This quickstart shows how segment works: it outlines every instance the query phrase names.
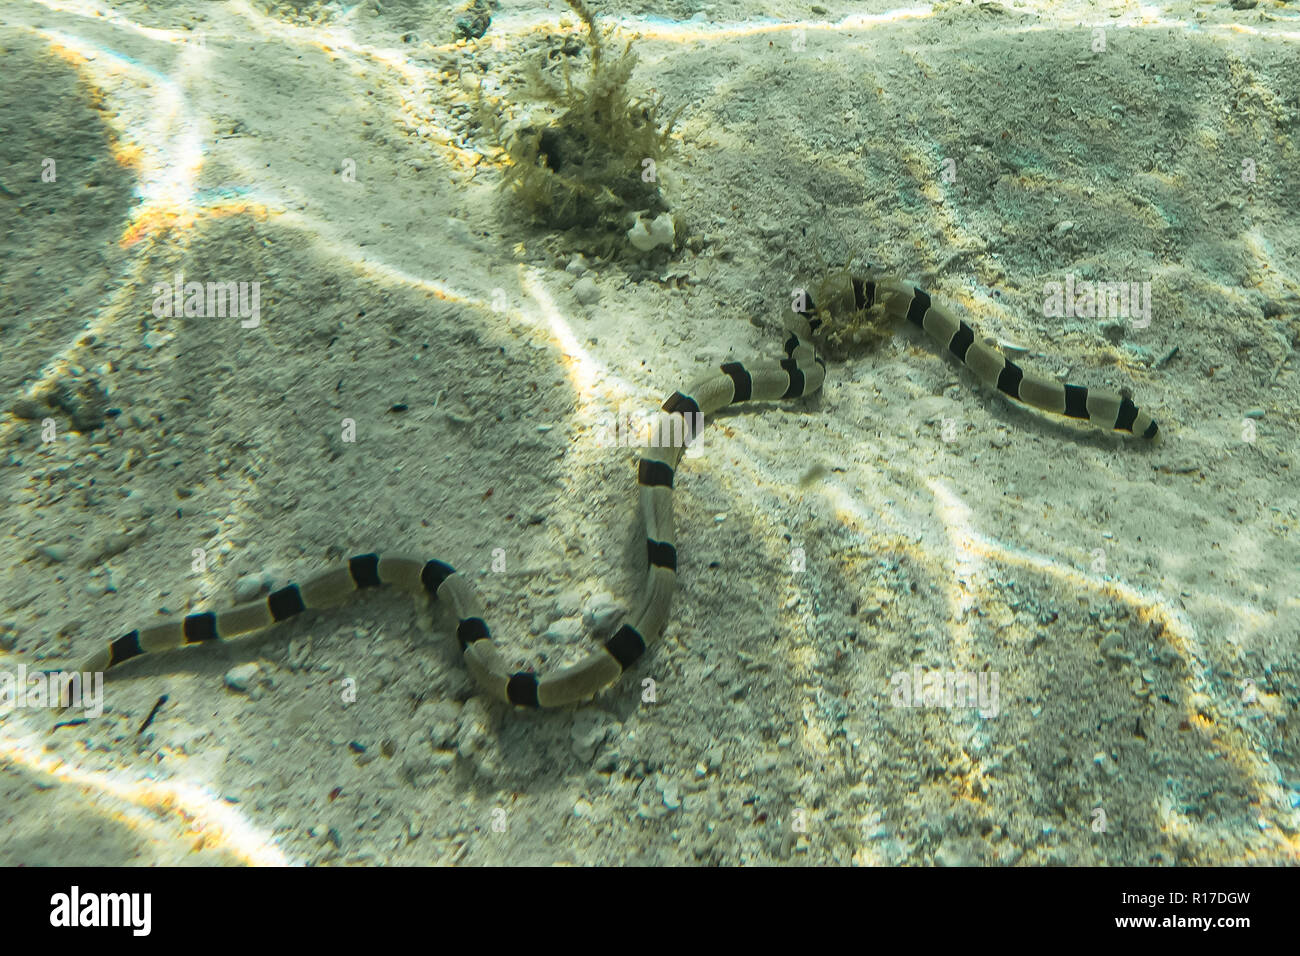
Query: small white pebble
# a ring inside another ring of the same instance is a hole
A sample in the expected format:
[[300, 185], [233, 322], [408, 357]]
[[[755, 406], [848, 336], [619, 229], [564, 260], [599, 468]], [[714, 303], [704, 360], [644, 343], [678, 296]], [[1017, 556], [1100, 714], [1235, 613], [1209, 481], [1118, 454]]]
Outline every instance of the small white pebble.
[[681, 808], [680, 788], [675, 782], [670, 782], [663, 787], [662, 792], [663, 802], [666, 807], [671, 810], [675, 810]]
[[225, 675], [224, 680], [226, 686], [238, 692], [247, 692], [249, 687], [258, 675], [260, 669], [258, 663], [248, 663], [231, 668]]
[[582, 635], [582, 623], [579, 617], [566, 617], [553, 622], [543, 635], [546, 640], [566, 644], [575, 643]]
[[623, 612], [623, 609], [611, 595], [603, 592], [593, 596], [587, 603], [584, 612], [584, 619], [594, 631], [599, 633], [609, 630]]
[[38, 550], [46, 559], [52, 563], [60, 563], [66, 560], [68, 555], [68, 549], [61, 545], [48, 545], [39, 547]]
[[268, 575], [261, 573], [252, 573], [240, 577], [234, 586], [234, 596], [236, 603], [242, 604], [255, 599], [272, 585]]

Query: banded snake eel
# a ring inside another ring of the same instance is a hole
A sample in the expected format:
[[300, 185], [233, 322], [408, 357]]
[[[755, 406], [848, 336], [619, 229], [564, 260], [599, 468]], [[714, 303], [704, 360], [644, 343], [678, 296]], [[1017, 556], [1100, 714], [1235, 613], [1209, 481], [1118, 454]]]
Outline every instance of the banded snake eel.
[[[339, 605], [359, 591], [386, 586], [428, 595], [437, 604], [449, 609], [457, 622], [455, 631], [467, 668], [487, 696], [521, 707], [557, 707], [589, 699], [619, 679], [662, 634], [676, 585], [677, 558], [672, 499], [675, 470], [690, 438], [644, 449], [636, 470], [648, 565], [643, 591], [635, 607], [602, 646], [574, 664], [541, 676], [529, 670], [511, 671], [504, 654], [493, 641], [477, 597], [465, 577], [444, 562], [399, 555], [361, 554], [300, 584], [291, 583], [262, 598], [221, 612], [201, 612], [128, 632], [86, 659], [79, 670], [91, 672], [108, 670], [140, 655], [247, 634], [311, 610]], [[851, 277], [842, 291], [859, 311], [882, 306], [889, 318], [904, 319], [921, 329], [974, 372], [982, 382], [1032, 407], [1151, 439], [1157, 435], [1157, 424], [1125, 395], [1058, 382], [1027, 373], [992, 346], [977, 340], [973, 329], [914, 285], [901, 280]], [[651, 434], [690, 435], [681, 425], [734, 404], [802, 398], [816, 392], [824, 383], [825, 363], [811, 344], [823, 322], [822, 311], [809, 299], [803, 314], [789, 313], [783, 357], [747, 363], [727, 362], [687, 388], [673, 393], [656, 414]]]

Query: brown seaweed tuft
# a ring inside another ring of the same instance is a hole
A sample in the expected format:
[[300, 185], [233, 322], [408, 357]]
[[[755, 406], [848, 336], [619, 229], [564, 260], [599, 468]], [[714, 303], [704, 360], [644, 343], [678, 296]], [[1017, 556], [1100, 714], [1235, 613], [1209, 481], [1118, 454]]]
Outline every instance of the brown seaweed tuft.
[[492, 125], [511, 162], [503, 182], [535, 221], [560, 230], [577, 229], [614, 235], [627, 231], [633, 212], [642, 211], [652, 218], [668, 209], [657, 182], [659, 164], [673, 151], [669, 136], [677, 116], [662, 120], [662, 100], [632, 94], [628, 82], [638, 59], [629, 41], [618, 56], [608, 56], [599, 28], [582, 0], [565, 0], [587, 27], [591, 69], [585, 79], [575, 78], [566, 56], [555, 66], [542, 54], [525, 65], [526, 95], [542, 107], [507, 134], [499, 116]]

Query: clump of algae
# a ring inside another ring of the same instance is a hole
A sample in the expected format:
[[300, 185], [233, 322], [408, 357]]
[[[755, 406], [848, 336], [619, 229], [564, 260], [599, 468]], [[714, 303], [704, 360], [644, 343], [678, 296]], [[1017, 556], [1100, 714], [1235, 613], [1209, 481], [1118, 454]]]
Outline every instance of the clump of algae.
[[659, 165], [673, 150], [669, 137], [677, 115], [661, 121], [662, 100], [634, 95], [627, 87], [637, 59], [629, 41], [620, 55], [610, 57], [603, 46], [601, 34], [583, 0], [566, 0], [588, 29], [591, 68], [586, 80], [575, 79], [566, 57], [562, 58], [558, 78], [549, 67], [544, 53], [525, 65], [526, 97], [545, 105], [507, 133], [499, 113], [487, 118], [510, 162], [502, 186], [513, 193], [534, 220], [556, 229], [595, 233], [606, 254], [627, 243], [624, 234], [638, 211], [651, 219], [668, 209], [659, 187]]
[[894, 333], [894, 325], [881, 304], [877, 303], [868, 308], [858, 308], [854, 292], [852, 274], [849, 270], [836, 270], [810, 286], [809, 292], [821, 323], [814, 337], [822, 352], [829, 358], [842, 360], [854, 355], [874, 350]]

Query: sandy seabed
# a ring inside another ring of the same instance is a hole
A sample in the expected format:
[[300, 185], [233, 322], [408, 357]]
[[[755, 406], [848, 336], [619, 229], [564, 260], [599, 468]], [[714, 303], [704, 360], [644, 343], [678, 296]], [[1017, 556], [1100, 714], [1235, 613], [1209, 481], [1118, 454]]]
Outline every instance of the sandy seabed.
[[[543, 671], [582, 654], [589, 624], [636, 597], [644, 559], [634, 513], [634, 451], [597, 442], [595, 423], [615, 408], [650, 408], [709, 364], [777, 352], [790, 290], [855, 260], [915, 278], [1037, 371], [1089, 386], [1128, 388], [1162, 425], [1152, 445], [1013, 407], [909, 330], [872, 354], [832, 366], [820, 396], [719, 417], [678, 472], [676, 503], [680, 585], [663, 640], [615, 687], [576, 711], [518, 712], [477, 697], [445, 623], [401, 595], [370, 597], [245, 640], [140, 659], [109, 676], [102, 716], [60, 727], [30, 708], [0, 714], [0, 863], [13, 864], [828, 863], [954, 865], [1294, 863], [1300, 834], [1300, 545], [1297, 538], [1300, 381], [1300, 7], [1284, 4], [977, 4], [616, 2], [593, 7], [640, 55], [634, 81], [682, 112], [662, 186], [685, 237], [671, 261], [578, 261], [563, 238], [526, 223], [498, 190], [501, 157], [475, 120], [465, 77], [510, 100], [526, 53], [583, 33], [563, 5], [503, 2], [479, 43], [453, 42], [454, 6], [427, 2], [161, 4], [10, 0], [0, 32], [6, 78], [0, 90], [0, 474], [7, 532], [0, 557], [0, 669], [67, 665], [142, 622], [210, 607], [356, 552], [395, 549], [447, 560], [475, 580], [496, 635]], [[1063, 281], [1150, 283], [1150, 322], [1042, 314], [1045, 287]], [[156, 288], [176, 279], [259, 283], [259, 319], [159, 317]], [[897, 706], [895, 674], [996, 674], [996, 707]]]

